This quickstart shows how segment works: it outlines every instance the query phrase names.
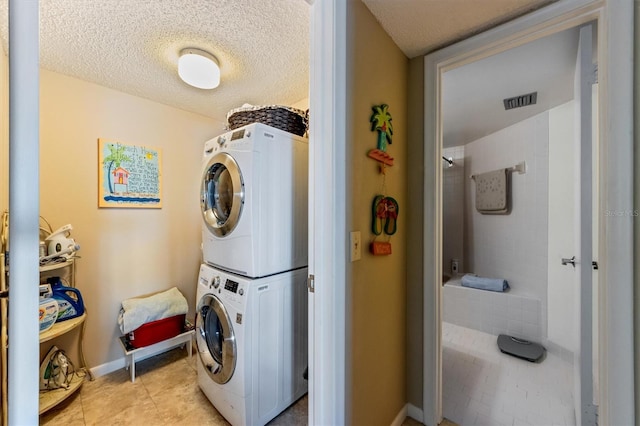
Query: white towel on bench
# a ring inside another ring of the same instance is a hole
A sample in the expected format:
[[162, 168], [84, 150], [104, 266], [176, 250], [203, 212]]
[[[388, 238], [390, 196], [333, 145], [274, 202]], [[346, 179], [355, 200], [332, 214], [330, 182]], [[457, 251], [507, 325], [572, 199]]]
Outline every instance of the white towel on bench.
[[121, 332], [126, 334], [149, 322], [188, 313], [188, 303], [180, 291], [175, 286], [169, 290], [146, 297], [134, 298], [123, 300], [118, 320]]

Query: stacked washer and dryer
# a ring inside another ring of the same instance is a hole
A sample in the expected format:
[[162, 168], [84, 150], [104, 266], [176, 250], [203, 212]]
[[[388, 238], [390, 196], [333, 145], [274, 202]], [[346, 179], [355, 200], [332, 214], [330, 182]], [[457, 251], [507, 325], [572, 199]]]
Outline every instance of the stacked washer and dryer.
[[196, 340], [198, 353], [197, 372], [199, 386], [218, 411], [234, 426], [243, 425], [265, 424], [307, 392], [307, 382], [304, 376], [308, 358], [307, 335], [307, 225], [308, 140], [264, 124], [254, 123], [226, 133], [205, 143], [201, 189], [203, 259], [197, 285]]

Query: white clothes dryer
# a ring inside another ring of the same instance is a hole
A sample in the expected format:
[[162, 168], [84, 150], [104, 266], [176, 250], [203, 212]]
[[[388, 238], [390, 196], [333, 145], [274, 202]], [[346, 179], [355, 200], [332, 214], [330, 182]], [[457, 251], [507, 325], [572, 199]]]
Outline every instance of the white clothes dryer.
[[308, 139], [259, 123], [254, 123], [226, 133], [205, 143], [201, 187], [201, 207], [203, 220], [202, 237], [203, 260], [208, 264], [241, 275], [256, 278], [307, 266]]
[[251, 279], [219, 270], [203, 263], [200, 268], [197, 291], [196, 340], [198, 354], [197, 367], [197, 378], [199, 386], [218, 411], [233, 425], [264, 425], [307, 392], [307, 382], [303, 376], [308, 363], [307, 330], [307, 294], [306, 285], [307, 267], [263, 278]]

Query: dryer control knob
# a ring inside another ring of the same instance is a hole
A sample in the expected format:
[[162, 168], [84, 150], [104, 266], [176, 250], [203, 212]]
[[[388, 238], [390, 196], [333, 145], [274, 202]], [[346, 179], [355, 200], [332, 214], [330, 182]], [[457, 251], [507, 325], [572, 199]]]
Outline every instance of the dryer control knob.
[[221, 280], [219, 276], [216, 276], [213, 280], [213, 287], [217, 289], [220, 285]]
[[239, 294], [241, 297], [244, 293], [244, 289], [240, 288], [239, 290]]
[[222, 145], [226, 142], [226, 138], [222, 137], [220, 137], [217, 139], [217, 143], [220, 145]]

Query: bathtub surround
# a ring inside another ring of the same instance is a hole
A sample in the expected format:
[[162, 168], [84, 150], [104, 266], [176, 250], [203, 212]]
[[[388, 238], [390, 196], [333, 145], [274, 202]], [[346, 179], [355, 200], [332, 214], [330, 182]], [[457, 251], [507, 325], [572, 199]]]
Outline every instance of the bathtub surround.
[[[547, 332], [546, 308], [547, 296], [547, 238], [549, 113], [545, 112], [463, 146], [443, 149], [443, 156], [452, 158], [455, 166], [443, 168], [443, 272], [452, 278], [443, 289], [443, 321], [475, 329], [495, 335], [506, 334], [545, 344]], [[510, 211], [508, 215], [484, 215], [476, 210], [476, 183], [470, 175], [511, 167], [522, 162], [527, 163], [527, 173], [510, 176]], [[460, 279], [467, 271], [481, 276], [505, 279], [511, 288], [505, 293], [499, 294], [460, 286]], [[458, 274], [450, 272], [453, 258], [458, 261]], [[553, 346], [554, 352], [561, 353], [560, 347]]]
[[[443, 156], [452, 159], [453, 163], [451, 168], [443, 160], [443, 189], [442, 193], [443, 211], [443, 236], [442, 271], [449, 276], [466, 270], [464, 260], [464, 208], [465, 202], [464, 197], [465, 149], [464, 145], [443, 149]], [[453, 260], [457, 260], [457, 271], [453, 271]]]
[[[539, 322], [536, 326], [523, 327], [521, 313], [513, 319], [511, 331], [521, 331], [519, 337], [535, 341], [546, 338], [547, 292], [547, 266], [548, 174], [549, 112], [544, 112], [465, 145], [465, 197], [464, 210], [465, 214], [463, 272], [471, 272], [483, 277], [496, 277], [506, 279], [511, 287], [508, 294], [515, 304], [521, 305], [523, 300], [534, 300], [530, 306], [537, 305], [539, 310], [535, 315]], [[511, 208], [509, 215], [484, 215], [475, 210], [476, 198], [475, 184], [470, 175], [511, 167], [524, 161], [528, 168], [525, 174], [514, 173], [511, 177]]]
[[450, 279], [443, 287], [443, 321], [452, 324], [473, 329], [494, 335], [504, 334], [536, 342], [541, 342], [544, 335], [543, 323], [541, 315], [541, 301], [535, 298], [513, 294], [509, 291], [505, 292], [494, 292], [461, 286], [461, 276]]
[[[564, 216], [572, 217], [571, 211], [567, 207], [560, 216], [556, 207], [559, 199], [566, 199], [566, 188], [561, 185], [551, 185], [551, 176], [554, 182], [565, 182], [573, 174], [573, 168], [564, 160], [571, 156], [574, 100], [463, 146], [442, 149], [444, 157], [453, 157], [454, 167], [443, 166], [443, 271], [447, 278], [461, 276], [468, 272], [483, 276], [506, 279], [510, 286], [506, 296], [512, 300], [510, 314], [488, 302], [489, 307], [470, 307], [485, 296], [470, 293], [463, 296], [458, 290], [444, 289], [444, 319], [453, 323], [467, 326], [496, 335], [503, 332], [540, 343], [567, 362], [572, 363], [574, 344], [571, 333], [573, 317], [573, 288], [564, 285], [565, 280], [552, 273], [559, 266], [558, 239], [574, 240], [567, 232], [567, 225], [559, 222]], [[511, 214], [497, 216], [480, 214], [475, 208], [475, 184], [470, 175], [509, 167], [526, 161], [526, 174], [511, 173]], [[458, 272], [451, 272], [453, 259], [458, 260]], [[529, 307], [519, 314], [515, 314], [516, 305]], [[496, 318], [508, 319], [512, 320], [499, 327]], [[454, 313], [447, 312], [447, 306], [467, 306], [454, 308]], [[466, 311], [462, 318], [458, 318], [458, 312]]]

